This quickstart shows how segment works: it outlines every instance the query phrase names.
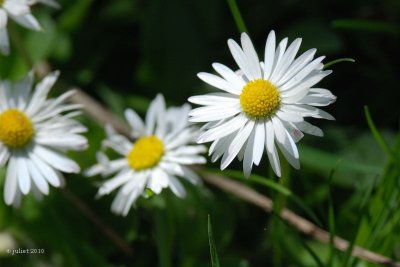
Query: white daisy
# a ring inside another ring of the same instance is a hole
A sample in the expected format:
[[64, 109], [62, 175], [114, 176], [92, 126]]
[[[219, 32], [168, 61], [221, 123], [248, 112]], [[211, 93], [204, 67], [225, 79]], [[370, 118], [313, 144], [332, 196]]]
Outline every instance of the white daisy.
[[103, 183], [98, 192], [99, 196], [105, 195], [120, 187], [111, 209], [116, 213], [126, 216], [138, 197], [143, 193], [146, 188], [158, 195], [163, 189], [169, 187], [176, 196], [185, 197], [186, 191], [176, 176], [184, 178], [193, 184], [199, 184], [201, 179], [190, 169], [185, 165], [204, 164], [207, 160], [198, 154], [206, 151], [206, 147], [201, 145], [190, 145], [197, 139], [199, 130], [189, 125], [187, 120], [190, 106], [186, 104], [181, 107], [173, 107], [166, 109], [164, 98], [159, 94], [151, 103], [146, 115], [145, 122], [131, 109], [125, 110], [125, 116], [132, 130], [130, 135], [136, 142], [132, 142], [125, 137], [118, 134], [110, 127], [106, 127], [107, 138], [103, 142], [103, 146], [111, 148], [123, 157], [110, 161], [102, 152], [98, 153], [98, 164], [87, 170], [86, 175], [91, 176], [99, 174], [114, 177]]
[[30, 6], [33, 2], [26, 0], [0, 0], [0, 49], [1, 53], [6, 55], [9, 54], [9, 39], [7, 29], [8, 18], [10, 18], [22, 26], [31, 30], [40, 31], [41, 27], [39, 23], [36, 19], [31, 13]]
[[58, 72], [51, 73], [35, 86], [35, 90], [31, 92], [33, 80], [33, 72], [21, 81], [13, 84], [7, 81], [0, 82], [0, 167], [7, 166], [4, 190], [4, 197], [5, 203], [18, 205], [21, 193], [25, 195], [31, 191], [39, 196], [49, 194], [49, 184], [57, 188], [63, 184], [63, 175], [59, 172], [72, 173], [77, 173], [81, 170], [77, 163], [62, 154], [69, 150], [81, 150], [87, 147], [87, 139], [79, 134], [87, 129], [72, 118], [80, 113], [76, 111], [64, 115], [60, 113], [75, 110], [81, 106], [74, 104], [64, 104], [65, 100], [72, 95], [74, 91], [69, 91], [54, 99], [47, 99], [47, 95], [59, 76]]
[[191, 122], [208, 122], [204, 126], [205, 131], [198, 139], [198, 143], [213, 142], [209, 150], [213, 163], [222, 156], [221, 169], [225, 169], [237, 155], [240, 161], [244, 159], [243, 164], [244, 173], [247, 178], [250, 174], [253, 164], [259, 165], [265, 147], [270, 162], [275, 173], [281, 175], [279, 159], [275, 144], [279, 147], [282, 153], [293, 167], [299, 168], [299, 154], [295, 143], [303, 137], [302, 132], [318, 136], [324, 135], [320, 129], [304, 121], [305, 116], [333, 120], [333, 116], [313, 106], [326, 106], [335, 101], [336, 97], [327, 89], [311, 88], [332, 71], [323, 69], [322, 56], [312, 60], [317, 49], [310, 49], [295, 59], [301, 43], [301, 38], [297, 39], [286, 49], [288, 38], [283, 39], [276, 48], [275, 33], [271, 31], [266, 42], [264, 62], [260, 62], [257, 54], [250, 39], [246, 33], [241, 34], [241, 47], [233, 40], [228, 40], [228, 46], [239, 68], [236, 72], [221, 64], [215, 62], [212, 66], [220, 76], [208, 73], [199, 73], [198, 77], [205, 82], [223, 91], [222, 92], [190, 97], [189, 102], [205, 106], [193, 110], [189, 113]]

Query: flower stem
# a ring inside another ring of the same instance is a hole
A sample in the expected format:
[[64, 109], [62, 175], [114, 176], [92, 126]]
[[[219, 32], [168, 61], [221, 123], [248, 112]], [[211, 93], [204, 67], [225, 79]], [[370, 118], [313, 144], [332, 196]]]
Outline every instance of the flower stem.
[[244, 32], [248, 33], [247, 27], [246, 26], [236, 2], [236, 0], [227, 0], [228, 4], [229, 4], [230, 10], [234, 19], [239, 32]]

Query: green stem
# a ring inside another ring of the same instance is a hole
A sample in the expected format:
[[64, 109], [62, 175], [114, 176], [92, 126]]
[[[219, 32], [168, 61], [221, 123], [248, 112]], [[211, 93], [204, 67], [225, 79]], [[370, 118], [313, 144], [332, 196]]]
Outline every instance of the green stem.
[[350, 62], [354, 63], [355, 61], [354, 59], [350, 58], [340, 58], [329, 62], [324, 65], [324, 69], [328, 69], [327, 68], [338, 63], [345, 62]]
[[[281, 178], [279, 178], [279, 184], [284, 188], [289, 188], [290, 186], [290, 167], [288, 162], [281, 153], [279, 153], [280, 157], [281, 165]], [[275, 199], [274, 211], [278, 214], [280, 214], [280, 210], [284, 208], [286, 204], [287, 196], [280, 194]]]
[[247, 32], [248, 34], [248, 31], [241, 14], [237, 4], [236, 1], [237, 0], [227, 0], [228, 4], [229, 4], [230, 10], [234, 19], [239, 32]]

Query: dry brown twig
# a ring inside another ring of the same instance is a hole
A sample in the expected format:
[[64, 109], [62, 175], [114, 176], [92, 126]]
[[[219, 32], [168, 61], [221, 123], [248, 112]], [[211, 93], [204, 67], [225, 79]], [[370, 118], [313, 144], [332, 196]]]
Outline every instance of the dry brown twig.
[[[267, 197], [248, 187], [240, 183], [219, 175], [208, 173], [202, 177], [206, 182], [234, 195], [239, 198], [256, 206], [261, 208], [269, 213], [273, 212], [273, 201]], [[76, 93], [71, 100], [72, 102], [82, 104], [85, 112], [96, 121], [102, 124], [107, 123], [111, 125], [122, 134], [129, 135], [130, 130], [126, 124], [125, 124], [95, 100], [85, 93], [77, 88], [74, 88]], [[320, 228], [308, 220], [300, 216], [288, 209], [285, 208], [281, 210], [280, 217], [299, 231], [323, 243], [330, 243], [330, 234], [326, 231]], [[389, 258], [355, 245], [352, 251], [352, 256], [362, 259], [366, 261], [384, 266], [396, 267], [400, 267], [400, 263]], [[349, 245], [349, 241], [337, 236], [333, 238], [335, 248], [341, 251], [346, 251]]]

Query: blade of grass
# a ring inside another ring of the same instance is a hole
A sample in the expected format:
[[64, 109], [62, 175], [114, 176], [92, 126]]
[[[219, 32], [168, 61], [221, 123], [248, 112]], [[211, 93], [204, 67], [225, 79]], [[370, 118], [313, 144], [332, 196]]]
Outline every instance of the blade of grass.
[[393, 155], [393, 153], [386, 142], [385, 141], [380, 133], [377, 129], [369, 111], [369, 110], [368, 106], [364, 106], [364, 111], [367, 122], [371, 132], [373, 135], [375, 139], [381, 148], [388, 156], [392, 157]]
[[237, 4], [236, 1], [237, 0], [227, 0], [230, 10], [234, 19], [239, 32], [244, 32], [248, 33], [248, 31], [241, 14]]
[[335, 223], [335, 217], [333, 200], [332, 191], [332, 180], [335, 173], [341, 161], [339, 160], [336, 165], [331, 171], [328, 180], [329, 193], [328, 196], [328, 203], [329, 207], [328, 216], [330, 239], [329, 241], [330, 251], [327, 266], [331, 267], [333, 265], [333, 261], [335, 253], [334, 238], [336, 234]]
[[325, 267], [323, 263], [319, 257], [318, 256], [307, 243], [306, 241], [301, 238], [300, 239], [302, 244], [307, 251], [314, 260], [316, 263], [318, 267]]
[[354, 63], [355, 61], [355, 59], [351, 58], [338, 58], [340, 59], [333, 60], [325, 64], [324, 65], [324, 69], [328, 69], [327, 68], [338, 63], [345, 62], [350, 62]]
[[211, 257], [212, 267], [220, 267], [219, 259], [216, 248], [213, 236], [212, 226], [211, 222], [210, 215], [208, 215], [208, 233], [209, 239], [210, 253]]
[[[372, 184], [368, 187], [366, 192], [360, 204], [359, 213], [359, 215], [356, 223], [357, 229], [354, 233], [354, 234], [349, 241], [349, 245], [345, 253], [345, 257], [343, 263], [343, 267], [351, 266], [355, 263], [351, 264], [350, 259], [351, 254], [355, 245], [355, 242], [359, 233], [360, 227], [361, 229], [361, 224], [365, 214], [366, 213], [368, 209], [368, 205], [367, 205], [372, 193], [374, 186], [375, 188], [375, 183], [370, 183]], [[378, 180], [376, 176], [375, 180]]]

